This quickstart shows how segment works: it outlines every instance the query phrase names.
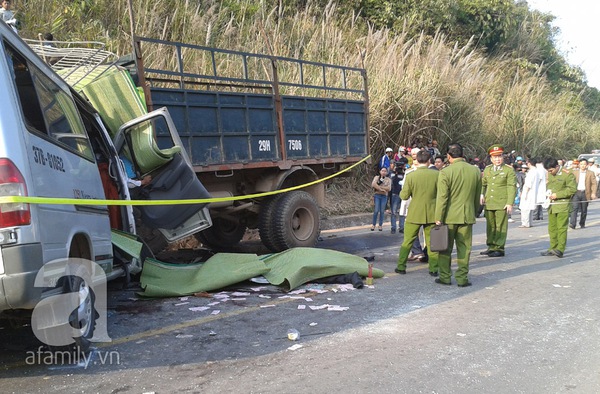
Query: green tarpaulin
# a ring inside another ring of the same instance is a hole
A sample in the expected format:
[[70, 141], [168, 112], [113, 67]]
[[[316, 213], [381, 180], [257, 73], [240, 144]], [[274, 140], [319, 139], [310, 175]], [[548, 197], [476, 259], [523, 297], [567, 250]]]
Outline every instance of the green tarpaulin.
[[[358, 272], [362, 276], [368, 276], [368, 264], [363, 258], [349, 254], [332, 250], [308, 248], [295, 248], [279, 253], [259, 257], [253, 254], [243, 254], [221, 253], [215, 255], [204, 263], [196, 264], [171, 264], [149, 259], [145, 261], [141, 279], [141, 284], [144, 291], [140, 294], [147, 297], [164, 297], [188, 295], [198, 292], [215, 290], [262, 275], [273, 285], [281, 286], [286, 290], [290, 290], [310, 281], [321, 278]], [[384, 271], [377, 269], [373, 269], [373, 277], [379, 278], [384, 276]]]
[[[364, 258], [346, 253], [331, 250], [312, 248], [293, 248], [280, 253], [267, 256], [263, 259], [269, 270], [264, 276], [273, 285], [281, 286], [288, 291], [312, 280], [332, 276], [358, 272], [360, 276], [366, 277], [368, 274], [368, 263]], [[378, 278], [384, 276], [384, 271], [377, 269], [373, 269], [373, 277]]]
[[199, 292], [216, 290], [266, 273], [269, 269], [256, 255], [247, 254], [218, 253], [204, 263], [194, 264], [170, 264], [151, 259], [145, 259], [141, 277], [141, 285], [144, 290], [141, 295], [148, 297], [163, 297], [187, 295]]

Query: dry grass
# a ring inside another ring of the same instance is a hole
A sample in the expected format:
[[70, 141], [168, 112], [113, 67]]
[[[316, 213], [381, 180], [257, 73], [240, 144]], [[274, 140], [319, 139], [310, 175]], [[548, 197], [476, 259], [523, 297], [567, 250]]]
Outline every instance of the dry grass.
[[[583, 116], [581, 100], [574, 94], [552, 92], [542, 74], [544, 70], [534, 68], [518, 59], [491, 59], [484, 56], [472, 45], [456, 46], [440, 34], [436, 36], [397, 34], [367, 26], [354, 15], [341, 13], [332, 1], [324, 11], [309, 2], [303, 10], [289, 10], [277, 3], [245, 0], [235, 2], [174, 0], [155, 2], [134, 0], [137, 34], [144, 36], [250, 52], [263, 53], [366, 68], [369, 76], [371, 135], [371, 149], [377, 157], [385, 146], [397, 146], [434, 138], [443, 146], [450, 141], [462, 142], [470, 155], [481, 155], [489, 145], [499, 141], [523, 154], [573, 157], [581, 152], [600, 147], [600, 125]], [[129, 20], [125, 1], [111, 2], [104, 0], [75, 2], [66, 6], [64, 2], [50, 1], [39, 7], [36, 2], [24, 0], [16, 7], [24, 7], [29, 20], [23, 34], [33, 35], [59, 25], [62, 30], [54, 32], [58, 38], [99, 39], [103, 37], [114, 50], [121, 54], [130, 53]], [[155, 52], [152, 61], [166, 66], [173, 65], [174, 54]], [[239, 64], [223, 57], [217, 64], [229, 73], [239, 72]], [[208, 62], [185, 53], [187, 65], [202, 69]], [[298, 70], [291, 67], [282, 71], [282, 76], [292, 81], [298, 81]], [[305, 80], [318, 82], [323, 77], [317, 71], [306, 71]], [[87, 11], [76, 12], [75, 4], [89, 4]], [[269, 74], [265, 66], [256, 64], [256, 73]], [[520, 50], [524, 53], [532, 50], [525, 42]], [[68, 18], [64, 17], [66, 9], [71, 13]]]

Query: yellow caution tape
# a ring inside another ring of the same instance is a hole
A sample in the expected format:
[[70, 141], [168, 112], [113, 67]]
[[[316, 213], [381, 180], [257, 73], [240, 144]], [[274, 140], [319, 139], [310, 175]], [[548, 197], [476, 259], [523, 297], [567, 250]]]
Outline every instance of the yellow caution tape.
[[170, 205], [199, 204], [218, 202], [242, 200], [258, 198], [287, 192], [300, 189], [317, 184], [336, 177], [362, 163], [371, 157], [370, 154], [358, 162], [336, 173], [321, 179], [308, 183], [284, 189], [261, 193], [246, 195], [216, 198], [198, 199], [160, 200], [111, 200], [89, 199], [67, 198], [36, 197], [26, 196], [4, 196], [0, 197], [0, 204], [13, 203], [43, 204], [58, 205], [77, 205], [98, 206], [111, 205], [124, 206], [128, 205], [137, 206]]

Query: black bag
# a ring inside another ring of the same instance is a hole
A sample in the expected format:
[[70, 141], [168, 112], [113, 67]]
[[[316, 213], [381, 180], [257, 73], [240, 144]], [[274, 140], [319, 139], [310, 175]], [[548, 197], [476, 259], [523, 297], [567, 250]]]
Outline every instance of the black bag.
[[431, 229], [430, 236], [430, 241], [429, 250], [436, 252], [440, 252], [448, 250], [448, 225], [436, 225]]

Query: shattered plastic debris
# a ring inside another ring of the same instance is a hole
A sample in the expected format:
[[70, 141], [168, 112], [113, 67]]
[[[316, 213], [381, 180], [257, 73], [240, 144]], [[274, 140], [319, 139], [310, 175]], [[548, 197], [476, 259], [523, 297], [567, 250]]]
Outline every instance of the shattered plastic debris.
[[287, 336], [288, 340], [292, 341], [296, 341], [299, 339], [300, 335], [298, 330], [291, 328], [293, 329], [288, 329], [287, 334]]
[[198, 312], [205, 311], [210, 309], [210, 307], [189, 307], [191, 308], [187, 308], [191, 311]]
[[268, 280], [263, 276], [258, 276], [260, 277], [256, 277], [249, 279], [252, 282], [260, 284], [269, 284]]
[[338, 305], [331, 305], [326, 309], [329, 311], [345, 311], [349, 310], [349, 307], [342, 307]]

